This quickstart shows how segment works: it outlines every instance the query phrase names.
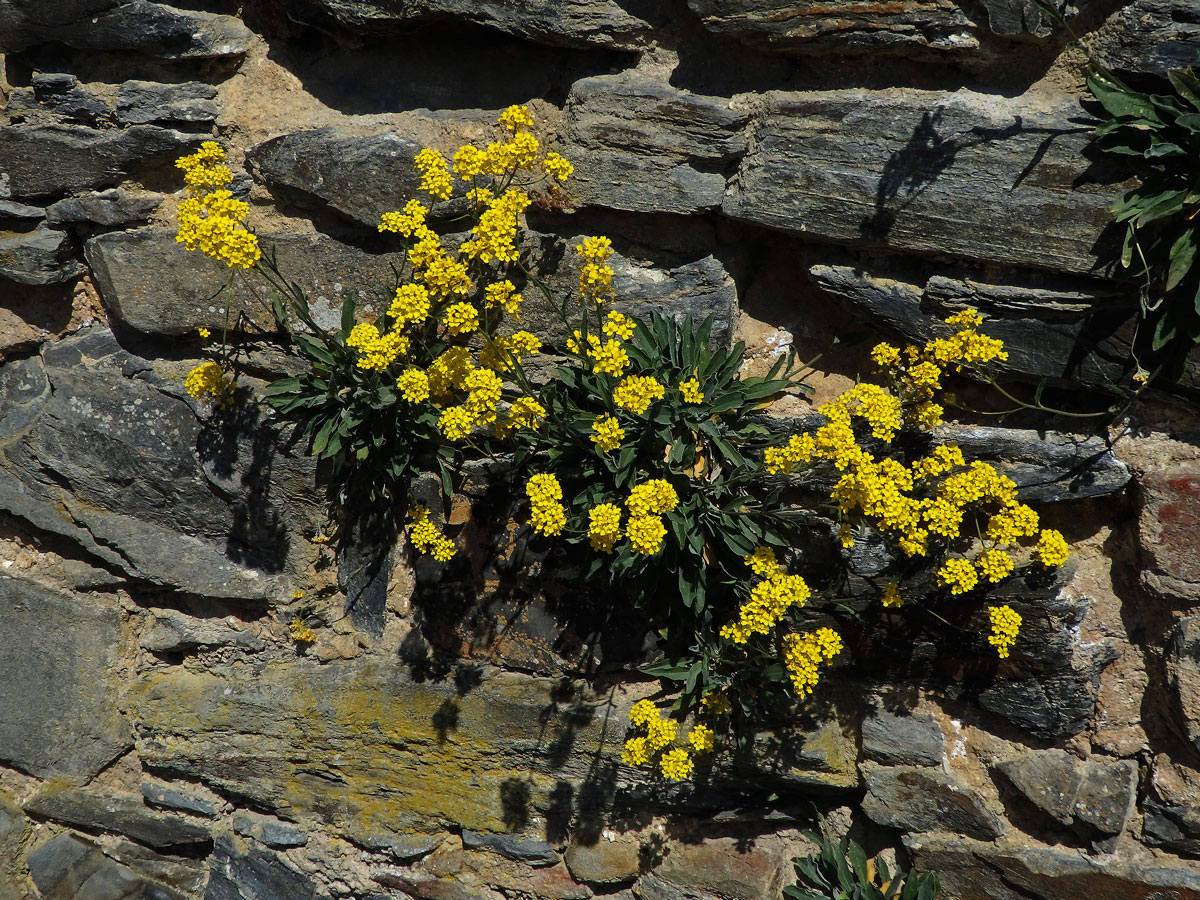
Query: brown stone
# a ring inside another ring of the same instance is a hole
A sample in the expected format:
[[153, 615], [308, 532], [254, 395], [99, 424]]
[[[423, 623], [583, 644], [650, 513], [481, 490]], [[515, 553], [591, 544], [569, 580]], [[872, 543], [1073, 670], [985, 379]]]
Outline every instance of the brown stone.
[[741, 839], [724, 837], [705, 840], [698, 843], [672, 843], [661, 866], [654, 872], [659, 878], [685, 889], [689, 893], [697, 891], [733, 900], [761, 900], [778, 894], [786, 870], [790, 874], [788, 860], [775, 848], [768, 850], [752, 847], [748, 849]]
[[1200, 555], [1195, 551], [1200, 544], [1200, 469], [1194, 464], [1181, 464], [1148, 473], [1140, 480], [1142, 500], [1139, 528], [1143, 563], [1142, 584], [1163, 598], [1178, 601], [1184, 606], [1200, 600]]
[[566, 863], [575, 879], [593, 884], [613, 885], [631, 881], [637, 877], [640, 865], [640, 842], [633, 837], [622, 835], [614, 837], [601, 836], [597, 842], [591, 845], [573, 844], [565, 852]]

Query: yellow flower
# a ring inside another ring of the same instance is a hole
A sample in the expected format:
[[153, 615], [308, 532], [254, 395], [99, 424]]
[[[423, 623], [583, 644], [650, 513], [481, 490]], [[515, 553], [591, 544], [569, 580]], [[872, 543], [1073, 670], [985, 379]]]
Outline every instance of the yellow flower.
[[420, 151], [415, 158], [415, 166], [422, 176], [419, 188], [442, 200], [448, 200], [452, 193], [452, 181], [448, 166], [445, 159], [440, 152], [427, 148]]
[[975, 563], [981, 577], [990, 582], [997, 583], [1002, 580], [1013, 571], [1014, 563], [1011, 557], [1002, 550], [995, 548], [984, 549], [977, 557]]
[[590, 439], [604, 452], [609, 452], [618, 448], [626, 433], [616, 418], [609, 414], [596, 417], [592, 425], [593, 434]]
[[1033, 552], [1044, 567], [1049, 568], [1061, 566], [1065, 563], [1069, 555], [1069, 548], [1063, 536], [1059, 531], [1052, 529], [1045, 529], [1041, 531], [1039, 540]]
[[516, 133], [533, 127], [534, 123], [532, 116], [527, 107], [520, 105], [511, 105], [502, 112], [497, 122], [511, 132]]
[[415, 234], [425, 225], [426, 217], [429, 211], [425, 205], [414, 199], [407, 202], [402, 211], [386, 212], [382, 214], [380, 224], [377, 229], [381, 232], [389, 232], [398, 233], [405, 237], [411, 237]]
[[678, 723], [674, 720], [668, 718], [656, 717], [647, 721], [647, 740], [650, 747], [655, 750], [659, 750], [667, 746], [674, 741], [677, 731]]
[[786, 446], [768, 448], [764, 453], [764, 466], [769, 474], [789, 474], [796, 465], [809, 462], [812, 458], [816, 449], [814, 438], [809, 434], [791, 436]]
[[222, 408], [229, 406], [236, 383], [233, 378], [226, 376], [220, 365], [209, 360], [190, 371], [185, 380], [185, 387], [189, 395], [197, 400], [207, 400]]
[[666, 529], [660, 516], [656, 515], [640, 515], [630, 517], [626, 527], [626, 533], [629, 539], [631, 548], [634, 552], [646, 555], [652, 555], [659, 550], [666, 533]]
[[777, 574], [781, 571], [774, 552], [772, 548], [765, 546], [758, 546], [752, 553], [745, 556], [744, 561], [751, 569], [753, 573], [760, 576], [769, 577]]
[[429, 509], [423, 505], [418, 505], [410, 511], [409, 543], [420, 553], [427, 553], [439, 562], [446, 562], [454, 556], [456, 548], [452, 540], [440, 534], [429, 518]]
[[548, 536], [560, 534], [565, 526], [565, 511], [561, 503], [562, 489], [557, 479], [552, 474], [535, 474], [526, 483], [526, 493], [531, 503], [531, 526], [536, 532]]
[[392, 302], [389, 309], [389, 315], [395, 320], [398, 327], [402, 327], [408, 323], [419, 324], [424, 322], [430, 314], [431, 303], [428, 291], [422, 284], [410, 283], [397, 288]]
[[590, 544], [593, 550], [600, 552], [609, 553], [613, 552], [615, 541], [620, 538], [621, 531], [620, 527], [621, 511], [619, 507], [611, 503], [602, 503], [589, 510], [589, 528], [588, 533]]
[[628, 340], [632, 337], [636, 324], [633, 320], [616, 311], [611, 311], [606, 315], [606, 320], [602, 327], [603, 333], [610, 337]]
[[690, 778], [694, 771], [694, 764], [688, 752], [681, 748], [675, 748], [663, 754], [660, 760], [660, 768], [663, 776], [672, 780], [681, 781]]
[[596, 373], [608, 374], [614, 377], [620, 377], [629, 363], [629, 357], [619, 341], [611, 339], [601, 345], [597, 342], [587, 353], [595, 360], [593, 370]]
[[647, 745], [647, 738], [639, 736], [628, 739], [625, 743], [621, 758], [622, 763], [633, 766], [639, 766], [647, 764], [650, 759], [650, 749]]
[[654, 378], [650, 376], [625, 376], [614, 389], [612, 397], [616, 405], [637, 415], [641, 415], [645, 413], [651, 402], [662, 399], [665, 395], [665, 387]]
[[801, 698], [811, 694], [819, 679], [818, 667], [823, 663], [827, 663], [844, 648], [839, 635], [831, 629], [823, 627], [803, 636], [792, 634], [786, 635], [783, 640], [784, 662], [795, 692]]
[[629, 716], [631, 723], [637, 726], [647, 727], [650, 721], [659, 717], [659, 711], [653, 702], [647, 699], [642, 699], [633, 704], [630, 711]]
[[455, 153], [453, 159], [453, 166], [456, 173], [462, 180], [469, 181], [483, 173], [486, 161], [486, 155], [475, 146], [467, 144], [460, 147]]
[[630, 492], [625, 504], [633, 517], [674, 511], [678, 503], [678, 496], [673, 486], [664, 479], [653, 479], [634, 487]]
[[400, 356], [409, 350], [409, 338], [396, 332], [381, 335], [376, 327], [368, 323], [359, 323], [353, 327], [345, 341], [346, 346], [356, 349], [359, 355], [356, 366], [363, 369], [383, 372]]
[[953, 558], [948, 560], [938, 569], [936, 574], [939, 585], [950, 588], [950, 593], [956, 595], [966, 593], [974, 588], [978, 582], [978, 577], [974, 566], [966, 559]]
[[1008, 605], [997, 607], [989, 607], [989, 616], [991, 624], [991, 633], [988, 639], [989, 643], [996, 648], [998, 656], [1003, 659], [1009, 657], [1009, 649], [1015, 641], [1023, 618]]
[[565, 182], [573, 173], [574, 169], [572, 164], [556, 152], [547, 153], [543, 164], [547, 173], [561, 182]]
[[713, 750], [715, 743], [715, 735], [712, 729], [702, 724], [697, 724], [692, 727], [688, 736], [689, 742], [695, 751], [702, 752], [707, 752]]
[[441, 320], [451, 335], [459, 335], [466, 334], [476, 331], [479, 326], [478, 311], [472, 304], [461, 302], [450, 305], [445, 311]]
[[891, 370], [900, 364], [900, 353], [898, 349], [892, 345], [885, 342], [881, 342], [875, 346], [871, 352], [871, 359], [880, 369]]
[[682, 382], [679, 386], [680, 392], [685, 402], [691, 404], [699, 404], [703, 402], [705, 395], [700, 389], [699, 381], [695, 378]]
[[428, 399], [430, 395], [429, 380], [425, 372], [417, 368], [407, 368], [397, 379], [397, 387], [405, 401], [411, 403], [419, 403]]
[[750, 598], [738, 611], [738, 620], [721, 628], [720, 636], [739, 644], [745, 644], [753, 634], [768, 634], [792, 606], [804, 606], [811, 592], [802, 576], [777, 573], [752, 587]]
[[900, 594], [897, 582], [890, 580], [881, 598], [881, 602], [884, 607], [891, 608], [899, 607], [903, 604], [903, 600]]
[[519, 397], [512, 402], [502, 431], [506, 434], [511, 430], [520, 428], [531, 429], [538, 428], [547, 415], [546, 409], [538, 402], [530, 397]]
[[470, 434], [476, 418], [468, 410], [461, 406], [452, 406], [444, 409], [439, 417], [437, 427], [448, 440], [455, 441], [463, 440]]
[[210, 330], [207, 327], [201, 326], [198, 329], [198, 333], [201, 338], [204, 339], [210, 338], [211, 334]]
[[298, 616], [289, 623], [289, 629], [293, 639], [299, 643], [313, 643], [316, 639], [316, 634]]

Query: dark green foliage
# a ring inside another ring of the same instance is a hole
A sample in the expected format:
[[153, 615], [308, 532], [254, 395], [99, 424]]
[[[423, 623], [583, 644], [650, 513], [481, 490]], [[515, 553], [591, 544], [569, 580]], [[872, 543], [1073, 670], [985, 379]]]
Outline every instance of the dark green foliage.
[[783, 888], [784, 895], [792, 900], [936, 900], [942, 890], [936, 873], [890, 872], [886, 863], [880, 859], [867, 860], [863, 849], [847, 835], [839, 841], [808, 833], [808, 837], [818, 844], [820, 850], [816, 855], [794, 859], [798, 883]]

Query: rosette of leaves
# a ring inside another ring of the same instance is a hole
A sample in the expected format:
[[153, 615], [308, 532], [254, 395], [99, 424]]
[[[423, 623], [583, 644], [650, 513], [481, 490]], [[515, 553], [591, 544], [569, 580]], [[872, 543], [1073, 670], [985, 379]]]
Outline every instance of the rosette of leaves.
[[[697, 325], [690, 316], [680, 322], [656, 312], [638, 323], [626, 347], [634, 374], [655, 377], [667, 390], [642, 416], [623, 410], [611, 399], [616, 377], [591, 371], [585, 362], [561, 366], [540, 396], [548, 414], [534, 444], [518, 454], [518, 465], [535, 452], [561, 480], [569, 518], [580, 524], [566, 531], [568, 542], [581, 552], [584, 579], [617, 587], [644, 615], [663, 640], [668, 656], [689, 658], [682, 679], [696, 690], [709, 667], [705, 657], [716, 652], [715, 614], [723, 622], [737, 605], [729, 588], [748, 577], [743, 557], [760, 545], [792, 547], [799, 524], [779, 515], [781, 486], [762, 477], [761, 449], [771, 441], [769, 432], [753, 415], [797, 383], [790, 378], [795, 355], [780, 355], [765, 376], [739, 377], [746, 347], [740, 342], [727, 349], [712, 345], [713, 317]], [[649, 555], [634, 552], [627, 542], [619, 542], [610, 554], [588, 549], [587, 510], [605, 502], [621, 506], [634, 486], [652, 479], [666, 479], [678, 494], [677, 508], [662, 515], [667, 531], [660, 551]], [[619, 448], [603, 453], [592, 440], [592, 424], [603, 414], [616, 418], [625, 432]], [[686, 402], [677, 385], [695, 378], [704, 397], [699, 403]], [[724, 605], [713, 609], [718, 594]]]
[[1119, 264], [1138, 282], [1143, 321], [1154, 327], [1150, 341], [1152, 351], [1164, 351], [1179, 366], [1190, 345], [1200, 338], [1200, 268], [1197, 258], [1200, 243], [1200, 133], [1200, 78], [1188, 70], [1168, 73], [1174, 94], [1153, 94], [1136, 91], [1108, 72], [1094, 72], [1087, 83], [1101, 108], [1102, 124], [1095, 130], [1094, 145], [1101, 152], [1134, 161], [1139, 183], [1112, 207], [1116, 220], [1126, 226]]
[[783, 894], [791, 900], [935, 900], [941, 893], [940, 881], [936, 873], [891, 872], [885, 861], [878, 858], [868, 859], [862, 847], [845, 835], [839, 842], [808, 832], [808, 837], [818, 845], [818, 854], [794, 860], [798, 883], [784, 887]]

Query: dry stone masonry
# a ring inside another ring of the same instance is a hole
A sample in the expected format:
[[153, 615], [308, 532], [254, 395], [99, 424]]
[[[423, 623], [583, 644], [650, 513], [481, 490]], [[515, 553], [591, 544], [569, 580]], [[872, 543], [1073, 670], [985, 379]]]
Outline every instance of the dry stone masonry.
[[[1000, 591], [1025, 622], [1011, 658], [1001, 661], [901, 618], [823, 681], [807, 717], [678, 786], [619, 764], [628, 706], [656, 688], [635, 669], [647, 650], [572, 614], [576, 586], [542, 574], [537, 556], [498, 557], [482, 524], [491, 503], [483, 471], [456, 496], [446, 523], [469, 559], [457, 576], [357, 528], [331, 544], [322, 468], [253, 395], [291, 364], [269, 341], [273, 317], [262, 293], [235, 283], [230, 319], [217, 296], [229, 271], [175, 244], [172, 219], [182, 183], [172, 161], [214, 138], [229, 148], [252, 223], [332, 325], [347, 294], [377, 313], [398, 257], [375, 226], [416, 191], [415, 154], [486, 138], [500, 108], [527, 103], [576, 172], [562, 201], [530, 210], [530, 247], [553, 289], [571, 289], [581, 235], [611, 234], [618, 310], [714, 316], [716, 340], [745, 340], [753, 368], [790, 349], [816, 358], [815, 403], [851, 383], [873, 339], [926, 340], [948, 313], [977, 306], [1010, 354], [1001, 376], [1071, 411], [1103, 408], [1107, 387], [1129, 383], [1133, 288], [1114, 279], [1111, 203], [1132, 184], [1128, 173], [1090, 155], [1085, 53], [1029, 0], [782, 1], [774, 0], [247, 0], [6, 0], [0, 13], [0, 900], [779, 900], [815, 808], [867, 845], [938, 872], [955, 900], [1200, 900], [1200, 380], [1193, 366], [1176, 386], [1147, 391], [1112, 423], [1050, 414], [970, 415], [945, 429], [969, 456], [993, 462], [1073, 545], [1073, 563], [1056, 577]], [[1068, 19], [1089, 54], [1147, 89], [1200, 57], [1200, 7], [1192, 0], [1075, 0]], [[201, 356], [196, 331], [230, 326], [249, 347], [238, 407], [214, 418], [187, 395], [182, 381]], [[865, 581], [888, 565], [885, 547], [855, 547], [847, 603], [866, 609]], [[530, 297], [527, 325], [549, 341], [565, 337], [552, 309]], [[287, 623], [306, 605], [322, 616], [311, 648], [292, 642]], [[794, 397], [768, 421], [777, 429], [812, 420], [807, 400]], [[964, 407], [998, 409], [984, 386], [963, 384]], [[449, 223], [466, 208], [461, 195], [436, 205], [431, 218]], [[838, 553], [819, 527], [806, 559]]]

